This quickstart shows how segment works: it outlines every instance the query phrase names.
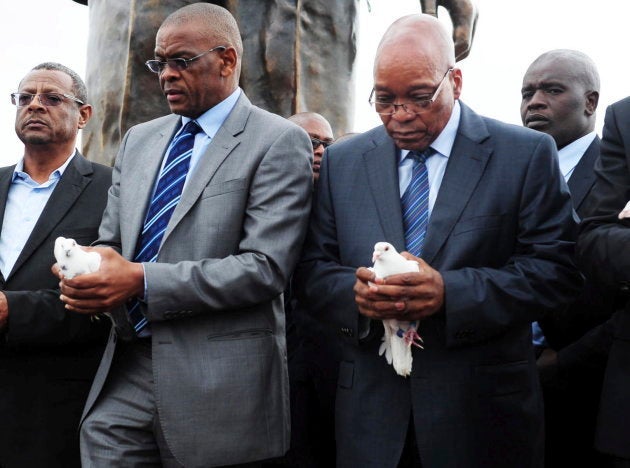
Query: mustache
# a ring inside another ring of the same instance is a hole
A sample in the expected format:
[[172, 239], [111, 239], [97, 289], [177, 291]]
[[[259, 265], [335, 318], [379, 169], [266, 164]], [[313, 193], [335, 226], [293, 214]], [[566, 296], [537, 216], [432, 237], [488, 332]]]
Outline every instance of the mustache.
[[49, 126], [48, 122], [42, 119], [38, 118], [34, 118], [30, 117], [32, 118], [28, 118], [22, 123], [21, 127], [24, 128], [30, 124], [35, 123], [35, 124], [39, 124], [47, 126]]

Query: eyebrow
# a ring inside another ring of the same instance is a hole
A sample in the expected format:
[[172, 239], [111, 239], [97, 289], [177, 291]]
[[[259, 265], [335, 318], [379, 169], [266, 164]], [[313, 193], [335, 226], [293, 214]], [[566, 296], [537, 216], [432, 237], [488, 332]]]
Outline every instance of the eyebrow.
[[521, 91], [525, 91], [527, 90], [545, 88], [555, 86], [562, 87], [566, 87], [566, 84], [560, 81], [554, 80], [550, 80], [552, 81], [541, 81], [534, 85], [530, 85], [524, 86], [521, 90]]
[[[420, 91], [429, 94], [434, 91], [437, 85], [434, 83], [428, 83], [421, 85], [415, 85], [411, 86], [407, 91], [406, 89], [405, 95], [415, 91]], [[389, 88], [381, 86], [375, 84], [373, 88], [375, 92], [386, 92], [394, 94]]]

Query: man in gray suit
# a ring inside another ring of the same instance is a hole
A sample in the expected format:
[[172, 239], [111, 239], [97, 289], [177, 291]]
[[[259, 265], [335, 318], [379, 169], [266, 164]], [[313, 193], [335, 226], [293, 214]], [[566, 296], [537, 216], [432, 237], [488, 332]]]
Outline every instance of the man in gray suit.
[[[253, 106], [238, 87], [242, 46], [236, 21], [226, 9], [202, 2], [179, 9], [164, 21], [156, 36], [155, 58], [146, 65], [159, 76], [160, 84], [173, 114], [131, 128], [124, 137], [114, 169], [113, 183], [97, 242], [113, 248], [94, 248], [103, 256], [100, 271], [61, 282], [62, 299], [72, 311], [89, 314], [110, 309], [115, 326], [85, 409], [81, 431], [82, 460], [85, 466], [110, 466], [124, 460], [125, 465], [216, 466], [248, 463], [282, 455], [289, 446], [289, 401], [282, 293], [298, 258], [308, 219], [312, 181], [310, 166], [311, 143], [306, 133], [290, 122]], [[188, 157], [190, 167], [162, 191], [162, 181]], [[168, 204], [155, 208], [185, 178], [184, 190]], [[143, 254], [161, 234], [158, 251], [149, 259]], [[162, 223], [162, 233], [146, 235]], [[161, 218], [167, 210], [173, 210], [170, 219]]]
[[[338, 380], [335, 417], [338, 467], [437, 467], [530, 468], [543, 466], [543, 407], [531, 338], [531, 321], [568, 303], [577, 293], [581, 280], [572, 258], [576, 228], [569, 194], [557, 164], [555, 144], [550, 136], [480, 116], [459, 101], [463, 73], [456, 67], [452, 40], [440, 22], [427, 14], [401, 18], [388, 29], [377, 50], [374, 71], [374, 88], [371, 100], [384, 125], [329, 147], [323, 159], [304, 258], [295, 277], [299, 297], [313, 313], [335, 329], [344, 342]], [[402, 378], [379, 352], [384, 319], [416, 322], [425, 349], [413, 348], [412, 375]], [[388, 241], [420, 266], [420, 271], [376, 279], [367, 266], [378, 241]]]

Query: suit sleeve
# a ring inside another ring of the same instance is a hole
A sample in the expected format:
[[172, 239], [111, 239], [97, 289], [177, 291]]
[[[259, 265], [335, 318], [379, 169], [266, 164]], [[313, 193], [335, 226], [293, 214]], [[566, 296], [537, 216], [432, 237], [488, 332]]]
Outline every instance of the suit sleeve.
[[65, 309], [63, 304], [59, 299], [59, 290], [53, 289], [32, 291], [3, 291], [7, 298], [9, 313], [8, 327], [5, 336], [6, 346], [41, 345], [60, 345], [96, 342], [104, 342], [112, 324], [107, 316], [85, 316], [73, 313]]
[[341, 258], [332, 197], [330, 189], [331, 177], [331, 157], [328, 151], [323, 157], [306, 241], [301, 260], [296, 270], [295, 277], [296, 289], [300, 304], [332, 333], [337, 335], [340, 330], [344, 338], [356, 343], [361, 338], [365, 338], [370, 331], [370, 320], [360, 314], [356, 304], [353, 289], [356, 279], [356, 268], [344, 265]]
[[601, 147], [601, 156], [595, 166], [596, 182], [588, 202], [590, 215], [583, 222], [578, 242], [578, 258], [582, 268], [590, 279], [603, 285], [627, 292], [630, 288], [630, 219], [618, 220], [618, 214], [630, 199], [630, 136], [627, 128], [630, 121], [630, 101], [626, 100], [626, 106], [614, 105], [608, 108], [606, 114]]

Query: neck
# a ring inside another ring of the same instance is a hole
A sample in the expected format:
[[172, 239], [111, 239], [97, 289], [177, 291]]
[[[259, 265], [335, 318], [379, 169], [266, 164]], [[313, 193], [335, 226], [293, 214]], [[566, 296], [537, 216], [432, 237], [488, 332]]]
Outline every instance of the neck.
[[46, 145], [36, 146], [28, 145], [25, 147], [24, 160], [24, 171], [36, 182], [41, 183], [49, 179], [51, 173], [65, 163], [69, 156], [74, 153], [74, 145], [66, 145], [62, 147], [52, 148]]

